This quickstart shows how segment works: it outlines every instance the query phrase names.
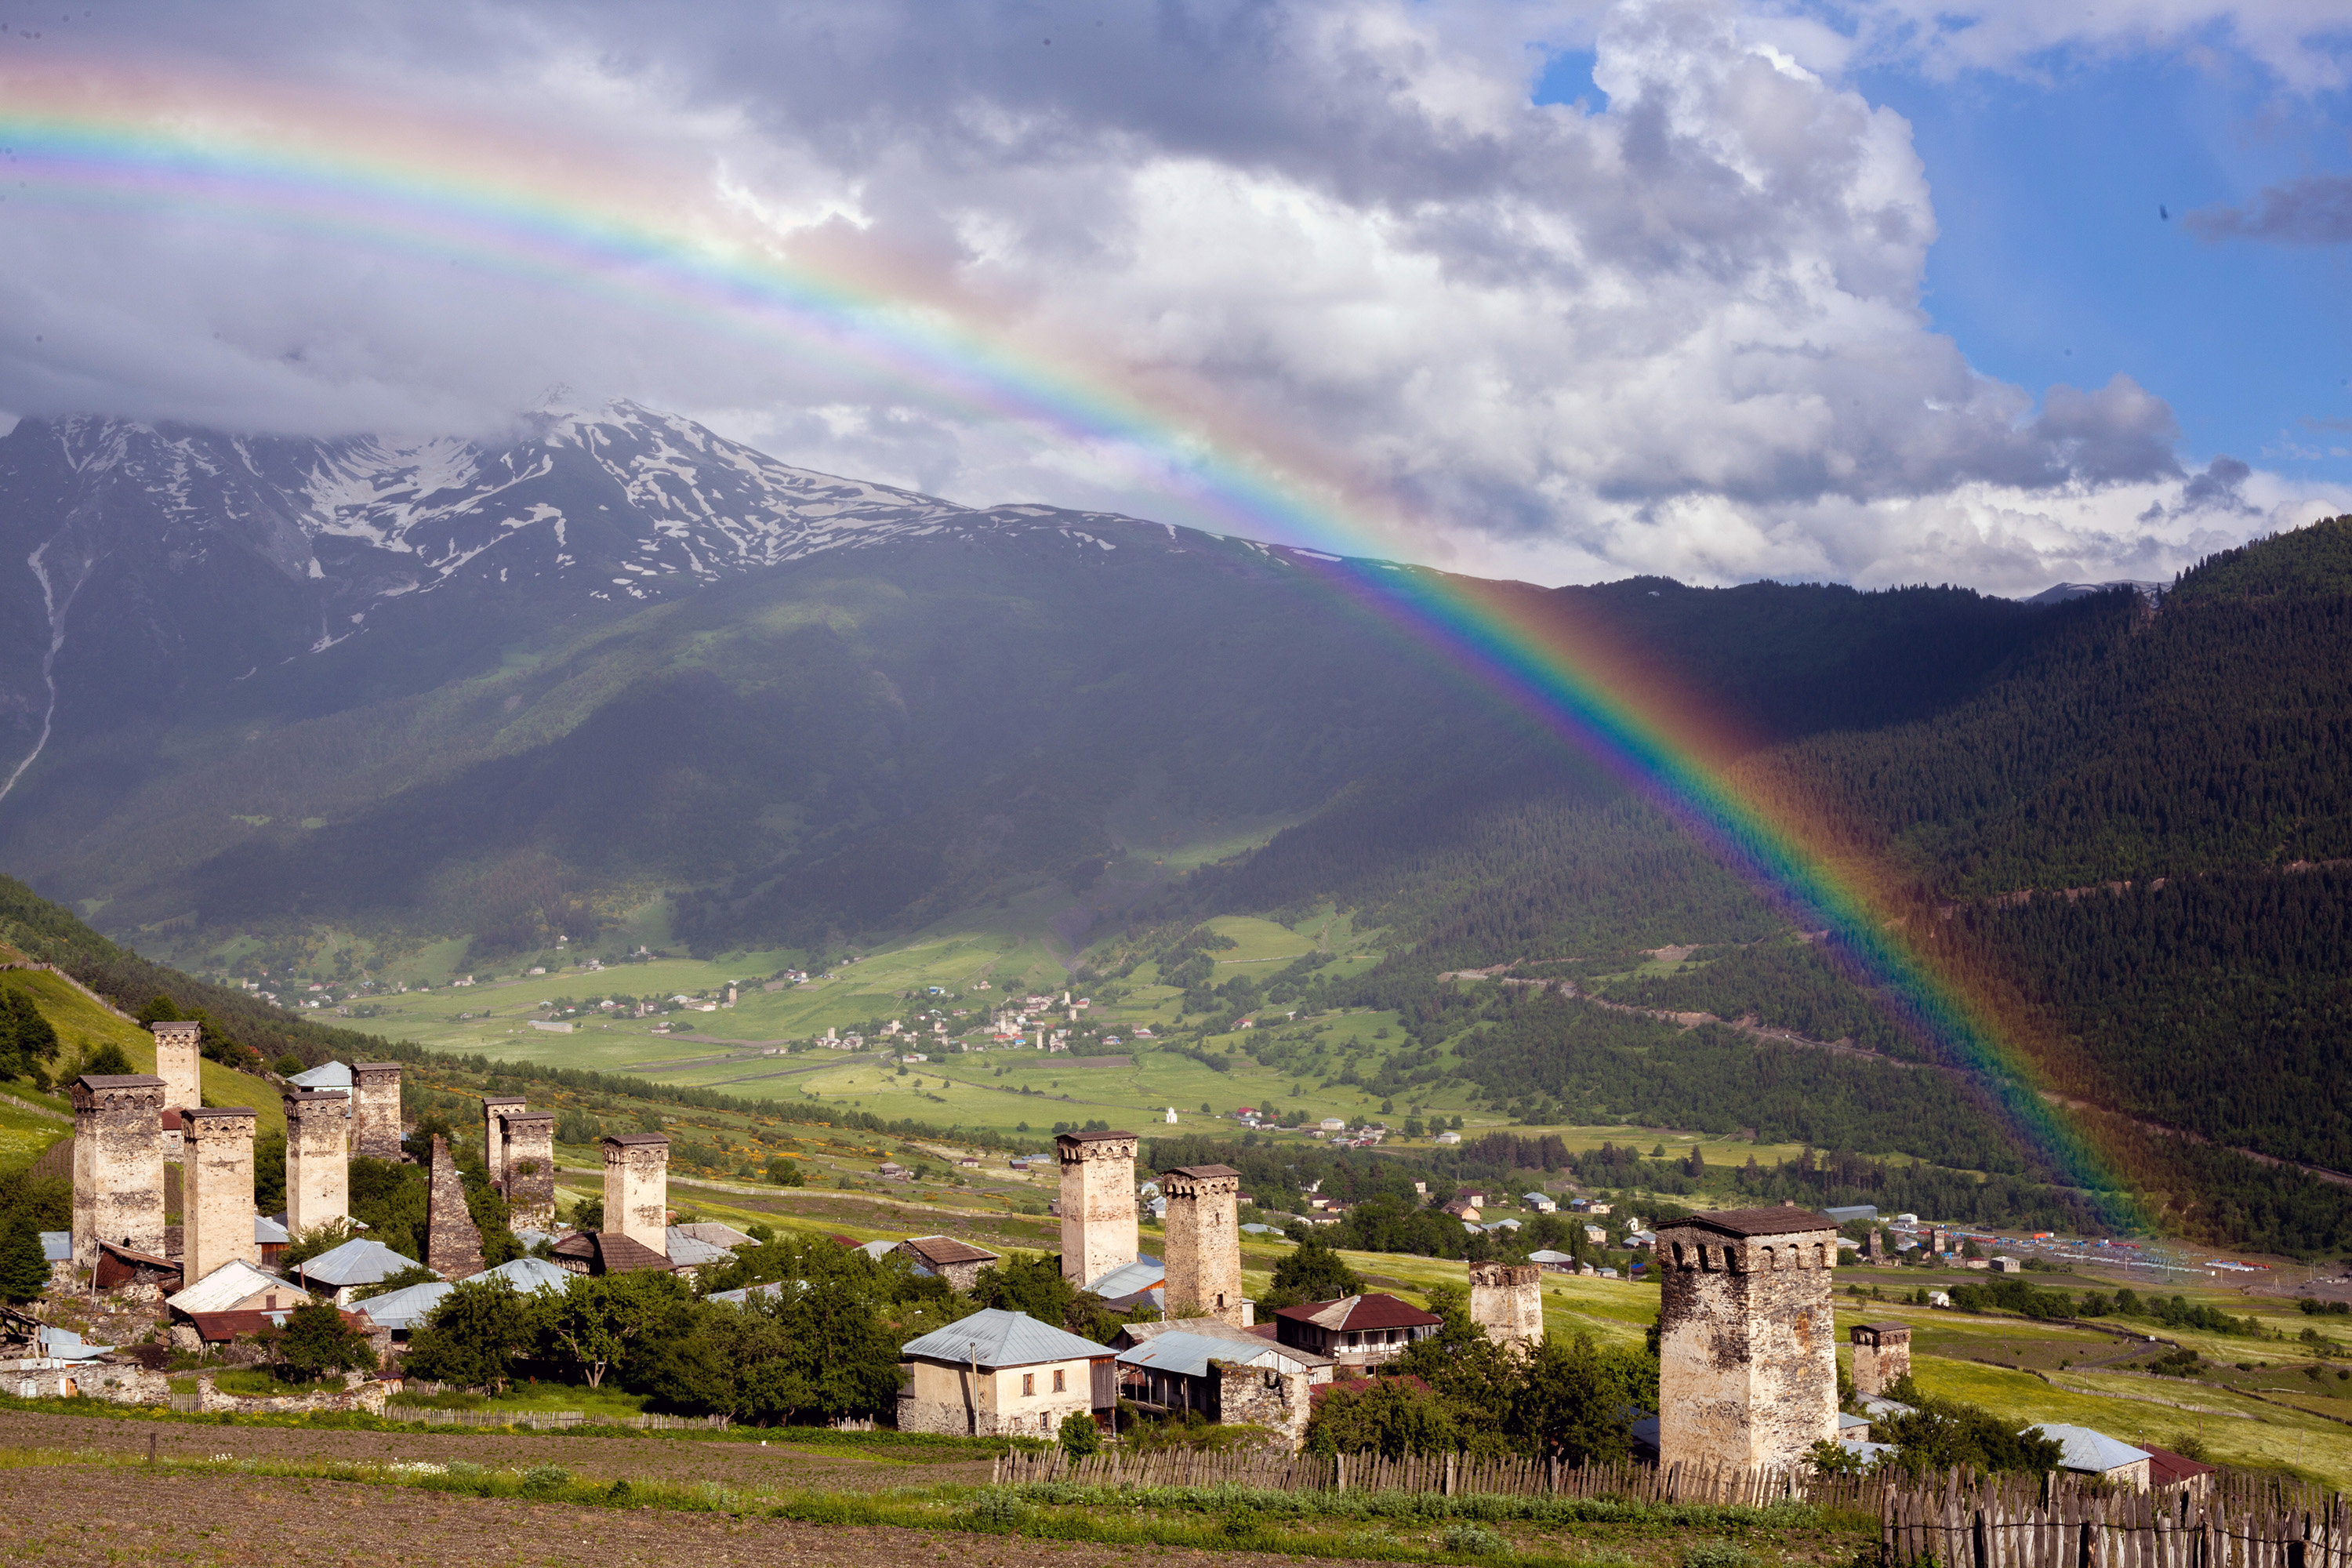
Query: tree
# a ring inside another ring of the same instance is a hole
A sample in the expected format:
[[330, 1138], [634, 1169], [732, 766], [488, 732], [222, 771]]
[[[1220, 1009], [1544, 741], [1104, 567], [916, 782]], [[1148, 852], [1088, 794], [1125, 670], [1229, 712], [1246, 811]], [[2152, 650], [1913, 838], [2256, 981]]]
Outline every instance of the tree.
[[34, 1081], [36, 1089], [46, 1089], [49, 1083], [44, 1064], [56, 1058], [59, 1044], [54, 1028], [26, 992], [16, 987], [0, 988], [0, 1077], [21, 1077]]
[[772, 1184], [783, 1187], [799, 1187], [804, 1185], [804, 1178], [797, 1162], [785, 1156], [776, 1155], [768, 1160], [765, 1170], [766, 1177]]
[[603, 1199], [599, 1197], [583, 1200], [575, 1205], [569, 1217], [571, 1223], [578, 1231], [593, 1233], [602, 1231], [604, 1221]]
[[1566, 1342], [1548, 1339], [1529, 1361], [1522, 1387], [1513, 1404], [1511, 1427], [1532, 1441], [1541, 1454], [1571, 1466], [1621, 1459], [1631, 1450], [1626, 1412], [1633, 1400], [1622, 1370], [1605, 1360], [1588, 1333], [1579, 1332]]
[[353, 1369], [373, 1370], [378, 1359], [366, 1333], [352, 1325], [331, 1302], [313, 1301], [294, 1308], [273, 1342], [281, 1375], [306, 1380]]
[[440, 1276], [427, 1266], [418, 1263], [394, 1271], [375, 1283], [359, 1287], [353, 1292], [354, 1302], [369, 1300], [416, 1285], [439, 1281]]
[[1308, 1451], [1323, 1454], [1375, 1452], [1388, 1458], [1455, 1451], [1461, 1447], [1461, 1432], [1451, 1404], [1434, 1391], [1410, 1378], [1384, 1376], [1333, 1385], [1310, 1419], [1305, 1436]]
[[112, 1041], [105, 1041], [83, 1058], [79, 1068], [80, 1074], [100, 1076], [131, 1074], [134, 1068], [120, 1045]]
[[278, 1261], [280, 1268], [289, 1272], [297, 1266], [320, 1256], [350, 1240], [355, 1233], [346, 1220], [333, 1219], [292, 1235]]
[[16, 1305], [37, 1299], [49, 1281], [50, 1272], [33, 1213], [21, 1207], [8, 1214], [0, 1230], [0, 1300]]
[[898, 1337], [887, 1331], [876, 1310], [841, 1279], [820, 1279], [803, 1289], [751, 1298], [740, 1308], [708, 1300], [682, 1305], [648, 1337], [643, 1352], [622, 1368], [626, 1385], [676, 1409], [717, 1414], [756, 1424], [784, 1424], [803, 1415], [829, 1420], [879, 1414], [894, 1406], [899, 1387]]
[[2063, 1445], [2032, 1430], [2020, 1432], [1985, 1409], [1960, 1402], [1929, 1397], [1917, 1399], [1917, 1408], [1909, 1414], [1881, 1417], [1874, 1423], [1874, 1436], [1898, 1448], [1891, 1462], [1915, 1476], [1961, 1468], [1989, 1471], [2047, 1473], [2056, 1468], [2063, 1456]]
[[1100, 1431], [1093, 1416], [1089, 1413], [1074, 1411], [1065, 1416], [1058, 1430], [1057, 1440], [1059, 1447], [1073, 1458], [1083, 1458], [1097, 1451], [1100, 1446]]
[[1271, 1288], [1262, 1302], [1269, 1310], [1310, 1301], [1334, 1300], [1363, 1292], [1365, 1283], [1330, 1246], [1310, 1235], [1277, 1263]]
[[413, 1336], [404, 1366], [413, 1375], [468, 1387], [485, 1387], [501, 1393], [510, 1378], [510, 1362], [531, 1348], [537, 1334], [532, 1302], [517, 1292], [509, 1279], [499, 1277], [456, 1284]]
[[590, 1389], [599, 1388], [609, 1366], [674, 1312], [688, 1298], [685, 1286], [675, 1276], [648, 1271], [577, 1279], [542, 1309], [542, 1330], [548, 1340], [584, 1371]]

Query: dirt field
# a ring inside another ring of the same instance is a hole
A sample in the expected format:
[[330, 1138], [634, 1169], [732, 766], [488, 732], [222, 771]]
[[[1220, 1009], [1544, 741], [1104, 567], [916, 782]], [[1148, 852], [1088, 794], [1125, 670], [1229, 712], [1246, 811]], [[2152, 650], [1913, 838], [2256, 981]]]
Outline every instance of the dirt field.
[[90, 1448], [144, 1457], [152, 1436], [159, 1457], [204, 1458], [227, 1453], [240, 1459], [399, 1462], [464, 1460], [492, 1468], [558, 1465], [585, 1479], [679, 1481], [864, 1491], [905, 1486], [985, 1483], [990, 1462], [968, 1458], [894, 1459], [736, 1441], [682, 1440], [652, 1436], [531, 1436], [460, 1433], [420, 1435], [257, 1427], [0, 1412], [0, 1446], [74, 1450]]
[[412, 1562], [448, 1564], [695, 1563], [699, 1568], [740, 1564], [871, 1565], [947, 1562], [960, 1568], [1105, 1568], [1146, 1559], [1165, 1568], [1232, 1568], [1302, 1560], [1254, 1553], [1101, 1546], [870, 1527], [824, 1527], [646, 1510], [590, 1509], [320, 1481], [82, 1468], [33, 1468], [0, 1471], [0, 1561], [62, 1564], [143, 1563], [290, 1564]]

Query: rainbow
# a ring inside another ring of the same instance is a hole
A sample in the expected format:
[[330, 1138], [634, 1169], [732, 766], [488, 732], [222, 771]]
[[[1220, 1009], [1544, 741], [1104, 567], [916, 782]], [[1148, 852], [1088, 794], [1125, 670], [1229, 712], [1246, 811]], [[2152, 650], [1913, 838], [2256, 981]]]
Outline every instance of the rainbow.
[[2031, 1027], [1956, 974], [1908, 931], [1892, 870], [1810, 809], [1740, 782], [1738, 726], [1658, 679], [1539, 591], [1378, 561], [1429, 539], [1427, 527], [1343, 458], [1219, 399], [1213, 387], [1132, 367], [1061, 335], [1021, 301], [989, 298], [935, 268], [866, 247], [833, 226], [817, 237], [784, 235], [667, 167], [539, 140], [503, 123], [406, 113], [245, 80], [85, 64], [0, 71], [0, 225], [25, 204], [190, 217], [443, 261], [648, 312], [984, 420], [1004, 420], [1114, 456], [1171, 518], [1214, 531], [1302, 544], [1284, 556], [1381, 615], [1636, 788], [1833, 948], [1945, 1061], [1969, 1069], [2005, 1110], [2013, 1132], [2063, 1181], [2115, 1196], [2125, 1184], [2079, 1129], [2040, 1093]]

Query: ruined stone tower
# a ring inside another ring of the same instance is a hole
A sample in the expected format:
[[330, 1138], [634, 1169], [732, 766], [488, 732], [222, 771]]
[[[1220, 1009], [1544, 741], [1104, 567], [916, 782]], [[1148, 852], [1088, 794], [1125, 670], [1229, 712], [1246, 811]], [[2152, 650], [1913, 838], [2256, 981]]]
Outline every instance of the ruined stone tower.
[[1083, 1287], [1113, 1270], [1136, 1261], [1139, 1244], [1134, 1172], [1138, 1141], [1132, 1131], [1095, 1131], [1061, 1134], [1055, 1139], [1061, 1171], [1060, 1198], [1063, 1276]]
[[282, 1097], [287, 1126], [286, 1171], [287, 1212], [285, 1224], [289, 1236], [297, 1237], [322, 1226], [349, 1218], [348, 1151], [349, 1103], [344, 1090], [289, 1090]]
[[505, 1121], [508, 1116], [520, 1114], [527, 1109], [523, 1097], [499, 1095], [484, 1097], [485, 1168], [492, 1186], [503, 1193], [507, 1165]]
[[1750, 1468], [1791, 1468], [1801, 1463], [1815, 1441], [1836, 1438], [1837, 1404], [1832, 1290], [1837, 1226], [1828, 1217], [1792, 1206], [1704, 1213], [1656, 1229], [1662, 1279], [1659, 1449], [1661, 1466], [1720, 1464]]
[[1173, 1168], [1159, 1174], [1161, 1190], [1166, 1198], [1164, 1298], [1168, 1308], [1194, 1307], [1235, 1327], [1250, 1327], [1253, 1321], [1254, 1305], [1243, 1296], [1238, 1237], [1237, 1200], [1240, 1172], [1221, 1164]]
[[82, 1075], [70, 1087], [75, 1110], [72, 1260], [76, 1269], [95, 1268], [101, 1241], [159, 1256], [165, 1245], [163, 1155], [161, 1117], [164, 1105], [165, 1080], [152, 1075]]
[[517, 1227], [551, 1229], [555, 1216], [554, 1114], [522, 1111], [504, 1116], [506, 1162], [503, 1190], [510, 1206], [510, 1223]]
[[257, 1264], [260, 1257], [255, 1225], [255, 1153], [256, 1111], [247, 1108], [202, 1108], [184, 1110], [184, 1281], [193, 1285], [231, 1261]]
[[189, 1021], [158, 1022], [150, 1026], [156, 1047], [157, 1075], [164, 1082], [164, 1107], [193, 1110], [201, 1106], [201, 1024]]
[[1470, 1316], [1473, 1321], [1484, 1327], [1490, 1339], [1530, 1352], [1541, 1345], [1545, 1337], [1540, 1295], [1541, 1270], [1536, 1266], [1473, 1261], [1468, 1265]]
[[395, 1163], [402, 1158], [401, 1067], [397, 1062], [354, 1063], [351, 1154]]
[[607, 1134], [602, 1141], [605, 1164], [604, 1231], [624, 1235], [667, 1257], [667, 1168], [670, 1141], [661, 1133]]
[[425, 1265], [449, 1282], [460, 1281], [483, 1271], [484, 1258], [480, 1234], [470, 1216], [462, 1181], [444, 1137], [436, 1134], [432, 1139], [430, 1177], [427, 1196]]
[[1853, 1326], [1850, 1331], [1853, 1352], [1853, 1382], [1857, 1394], [1878, 1396], [1910, 1372], [1910, 1326], [1898, 1321]]

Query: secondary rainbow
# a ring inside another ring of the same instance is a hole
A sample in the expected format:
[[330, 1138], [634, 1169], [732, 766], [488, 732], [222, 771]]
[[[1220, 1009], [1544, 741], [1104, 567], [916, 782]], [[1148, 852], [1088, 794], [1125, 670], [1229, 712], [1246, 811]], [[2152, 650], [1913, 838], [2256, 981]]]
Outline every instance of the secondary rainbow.
[[410, 116], [251, 81], [84, 65], [0, 71], [0, 226], [28, 204], [130, 213], [158, 211], [464, 264], [494, 275], [604, 299], [845, 373], [934, 405], [1046, 430], [1126, 465], [1171, 521], [1309, 546], [1283, 558], [1369, 606], [1620, 774], [1840, 952], [1946, 1059], [1974, 1070], [2025, 1142], [2070, 1183], [2110, 1193], [2121, 1184], [2082, 1133], [2036, 1091], [2039, 1074], [2018, 1033], [1907, 935], [1891, 899], [1889, 869], [1841, 842], [1833, 825], [1738, 784], [1737, 724], [1655, 679], [1540, 592], [1367, 559], [1406, 542], [1417, 522], [1339, 457], [1219, 401], [1213, 387], [1136, 371], [1056, 334], [1016, 301], [992, 300], [884, 253], [796, 246], [674, 172], [532, 140], [509, 125]]

